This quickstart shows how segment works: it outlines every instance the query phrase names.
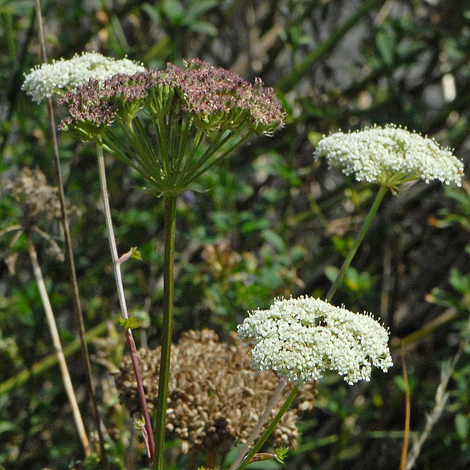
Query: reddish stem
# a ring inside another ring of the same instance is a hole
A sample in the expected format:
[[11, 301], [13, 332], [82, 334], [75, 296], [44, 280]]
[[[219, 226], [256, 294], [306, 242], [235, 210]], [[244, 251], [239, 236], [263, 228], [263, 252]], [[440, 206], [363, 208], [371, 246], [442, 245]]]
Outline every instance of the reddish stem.
[[155, 445], [151, 421], [144, 389], [142, 379], [136, 345], [132, 333], [131, 329], [126, 328], [126, 338], [131, 354], [131, 358], [136, 378], [139, 396], [145, 421], [146, 437], [144, 433], [144, 437], [150, 462], [152, 464], [154, 459]]

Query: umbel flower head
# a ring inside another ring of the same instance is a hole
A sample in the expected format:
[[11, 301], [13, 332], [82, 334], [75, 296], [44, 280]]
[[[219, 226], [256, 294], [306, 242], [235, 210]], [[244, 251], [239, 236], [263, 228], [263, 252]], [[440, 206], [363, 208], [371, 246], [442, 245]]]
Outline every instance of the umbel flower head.
[[162, 71], [148, 70], [131, 74], [118, 74], [104, 81], [91, 79], [74, 89], [70, 89], [59, 102], [68, 108], [68, 116], [61, 122], [61, 129], [77, 132], [82, 140], [96, 139], [107, 150], [137, 170], [152, 186], [157, 192], [178, 194], [187, 189], [188, 185], [217, 161], [225, 157], [254, 134], [270, 134], [283, 123], [284, 114], [272, 88], [264, 88], [260, 79], [253, 86], [233, 73], [210, 65], [197, 59], [186, 61], [183, 68], [170, 64]]
[[[250, 347], [237, 340], [235, 335], [230, 343], [221, 343], [214, 331], [205, 329], [201, 331], [190, 331], [184, 334], [178, 343], [172, 347], [166, 432], [168, 437], [181, 439], [183, 452], [213, 449], [226, 452], [237, 440], [244, 441], [249, 437], [277, 386], [279, 380], [271, 370], [256, 374], [250, 367]], [[298, 436], [296, 421], [300, 414], [313, 406], [316, 389], [314, 384], [308, 384], [301, 391], [293, 405], [275, 429], [270, 442], [276, 446], [287, 445], [295, 447]], [[158, 393], [158, 376], [160, 357], [160, 348], [152, 350], [142, 348], [138, 352], [144, 385], [150, 410], [156, 406]], [[140, 408], [136, 382], [130, 358], [125, 356], [116, 377], [116, 385], [120, 393], [121, 400], [132, 413], [138, 412]], [[287, 395], [293, 389], [290, 383], [272, 412], [272, 419], [278, 411]]]
[[233, 130], [248, 124], [255, 133], [269, 133], [283, 124], [283, 112], [272, 88], [263, 88], [261, 80], [257, 79], [255, 86], [248, 83], [236, 74], [221, 68], [217, 68], [197, 59], [186, 60], [184, 69], [169, 63], [164, 71], [149, 70], [137, 74], [123, 72], [103, 82], [99, 78], [70, 91], [60, 102], [68, 106], [70, 116], [61, 124], [64, 129], [89, 121], [98, 127], [100, 123], [95, 118], [97, 110], [104, 106], [107, 112], [103, 119], [107, 126], [118, 117], [125, 120], [125, 113], [129, 111], [128, 105], [135, 101], [156, 118], [168, 114], [171, 106], [189, 113], [195, 120], [195, 125], [205, 132]]
[[429, 182], [435, 179], [447, 184], [453, 183], [460, 186], [463, 173], [463, 163], [453, 155], [450, 150], [441, 148], [434, 140], [394, 125], [389, 125], [382, 127], [376, 126], [362, 130], [346, 133], [338, 132], [325, 137], [318, 143], [315, 153], [316, 157], [326, 157], [330, 165], [338, 167], [347, 175], [354, 174], [357, 180], [377, 183], [394, 191], [400, 187], [403, 183], [420, 179]]
[[255, 310], [238, 327], [238, 336], [250, 339], [254, 346], [252, 353], [252, 366], [256, 371], [273, 370], [280, 376], [298, 385], [306, 384], [313, 379], [318, 380], [325, 371], [335, 371], [343, 377], [347, 383], [352, 384], [360, 380], [369, 380], [373, 366], [380, 368], [386, 373], [393, 363], [387, 343], [389, 336], [388, 331], [369, 315], [354, 313], [343, 308], [336, 307], [322, 300], [308, 297], [300, 297], [296, 299], [278, 300], [267, 310]]
[[107, 57], [95, 52], [88, 53], [76, 54], [72, 59], [68, 60], [63, 59], [55, 60], [49, 64], [43, 64], [36, 67], [27, 75], [25, 81], [22, 86], [22, 89], [32, 96], [33, 101], [39, 102], [56, 94], [63, 94], [68, 89], [75, 87], [92, 78], [97, 80], [102, 81], [116, 74], [121, 73], [133, 74], [146, 69], [139, 63], [126, 59], [117, 60]]

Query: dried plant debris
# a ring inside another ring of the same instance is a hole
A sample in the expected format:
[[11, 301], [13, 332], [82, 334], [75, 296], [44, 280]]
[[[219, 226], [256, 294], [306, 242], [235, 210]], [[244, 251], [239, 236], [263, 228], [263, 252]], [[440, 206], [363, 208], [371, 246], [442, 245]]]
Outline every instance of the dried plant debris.
[[[181, 438], [183, 452], [205, 449], [228, 449], [238, 440], [243, 442], [247, 439], [259, 419], [278, 384], [278, 377], [271, 371], [256, 373], [250, 368], [251, 358], [251, 347], [239, 341], [234, 333], [230, 344], [220, 342], [218, 337], [214, 331], [206, 329], [200, 331], [190, 331], [184, 334], [179, 342], [171, 348], [171, 372], [169, 386], [169, 397], [166, 428], [169, 438]], [[287, 445], [295, 447], [298, 436], [296, 421], [301, 412], [312, 408], [316, 392], [314, 382], [304, 386], [292, 408], [286, 413], [271, 436], [271, 443], [276, 446]], [[139, 357], [142, 370], [144, 388], [148, 398], [150, 410], [154, 409], [157, 403], [160, 348], [153, 350], [139, 349]], [[116, 378], [116, 384], [122, 401], [132, 414], [140, 412], [140, 405], [130, 357], [125, 357]], [[290, 383], [284, 391], [283, 397], [272, 411], [273, 419], [292, 388]]]
[[[39, 170], [33, 170], [26, 168], [22, 172], [19, 178], [14, 181], [7, 181], [4, 187], [6, 192], [12, 195], [17, 201], [21, 207], [23, 214], [23, 224], [25, 228], [31, 227], [41, 220], [45, 219], [49, 221], [61, 218], [61, 211], [57, 188], [48, 185], [44, 174]], [[79, 215], [77, 208], [73, 206], [68, 208], [69, 215]]]

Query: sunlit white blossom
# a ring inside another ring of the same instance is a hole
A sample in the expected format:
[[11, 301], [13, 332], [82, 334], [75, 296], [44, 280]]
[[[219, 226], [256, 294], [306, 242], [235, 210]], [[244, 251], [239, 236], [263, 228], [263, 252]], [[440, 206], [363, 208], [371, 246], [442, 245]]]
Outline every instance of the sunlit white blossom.
[[284, 300], [279, 299], [267, 310], [255, 310], [238, 327], [238, 336], [250, 339], [254, 346], [252, 353], [252, 367], [258, 371], [272, 369], [280, 376], [298, 385], [319, 379], [325, 371], [337, 371], [350, 385], [362, 379], [369, 381], [373, 365], [386, 372], [393, 363], [387, 343], [389, 338], [388, 331], [368, 314], [359, 314], [334, 306], [322, 300], [308, 297]]
[[331, 165], [338, 167], [347, 175], [354, 174], [358, 181], [365, 181], [379, 184], [392, 189], [397, 189], [405, 182], [421, 179], [427, 182], [436, 179], [447, 184], [454, 183], [460, 187], [464, 167], [462, 161], [455, 157], [449, 149], [441, 148], [434, 140], [409, 131], [404, 128], [389, 125], [382, 128], [378, 126], [354, 132], [346, 133], [338, 132], [324, 138], [318, 143], [315, 154], [317, 158], [325, 156]]
[[26, 79], [23, 84], [22, 89], [32, 96], [33, 101], [39, 102], [69, 88], [74, 87], [92, 78], [102, 81], [119, 73], [132, 75], [137, 72], [146, 70], [142, 64], [126, 59], [117, 60], [112, 58], [107, 57], [95, 52], [90, 53], [84, 53], [80, 55], [76, 54], [72, 59], [68, 60], [62, 59], [56, 60], [49, 64], [43, 64], [34, 68], [30, 73], [26, 75]]

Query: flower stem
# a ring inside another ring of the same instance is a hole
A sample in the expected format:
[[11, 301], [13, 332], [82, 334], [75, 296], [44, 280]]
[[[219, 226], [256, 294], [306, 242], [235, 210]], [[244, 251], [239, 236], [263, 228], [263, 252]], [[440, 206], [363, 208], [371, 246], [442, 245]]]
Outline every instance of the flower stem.
[[299, 390], [298, 386], [294, 386], [293, 390], [290, 393], [285, 402], [279, 411], [276, 416], [257, 443], [252, 449], [245, 459], [240, 463], [238, 467], [232, 466], [230, 470], [234, 467], [238, 470], [244, 470], [251, 462], [253, 458], [258, 452], [262, 446], [271, 434], [277, 425], [292, 403], [296, 396]]
[[284, 378], [280, 378], [278, 385], [267, 405], [263, 413], [255, 427], [248, 438], [244, 446], [232, 464], [229, 470], [235, 470], [242, 461], [244, 457], [248, 452], [251, 446], [258, 434], [260, 430], [269, 417], [271, 412], [271, 411], [277, 402], [283, 390], [287, 384], [287, 380]]
[[333, 283], [328, 292], [326, 299], [327, 302], [330, 302], [339, 285], [352, 261], [366, 233], [369, 228], [374, 217], [388, 189], [388, 188], [381, 185], [379, 191], [369, 212], [353, 245], [347, 255], [334, 283]]
[[[101, 145], [98, 145], [97, 150], [98, 165], [104, 211], [111, 253], [112, 255], [113, 267], [123, 319], [129, 318], [122, 279], [120, 264], [116, 244], [111, 214], [106, 179], [103, 150]], [[151, 463], [153, 462], [154, 452], [154, 441], [151, 421], [145, 393], [143, 386], [136, 345], [131, 328], [125, 328], [126, 339], [131, 355], [136, 380], [138, 387], [138, 391], [145, 423], [146, 434], [143, 435], [146, 440], [146, 445], [149, 450], [148, 455]], [[101, 140], [99, 137], [99, 143], [101, 144]]]
[[171, 194], [164, 194], [164, 201], [165, 206], [164, 227], [164, 288], [163, 311], [162, 336], [161, 354], [158, 397], [156, 411], [155, 441], [156, 445], [155, 451], [154, 470], [163, 470], [164, 465], [165, 432], [169, 377], [170, 371], [170, 358], [172, 338], [173, 309], [174, 295], [174, 262], [175, 240], [176, 203], [177, 195]]

